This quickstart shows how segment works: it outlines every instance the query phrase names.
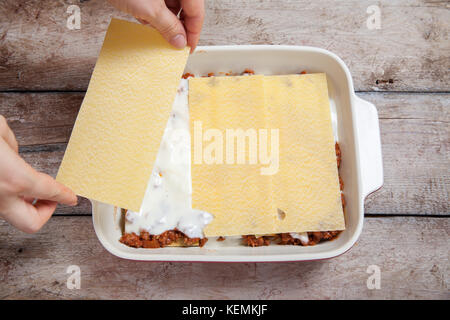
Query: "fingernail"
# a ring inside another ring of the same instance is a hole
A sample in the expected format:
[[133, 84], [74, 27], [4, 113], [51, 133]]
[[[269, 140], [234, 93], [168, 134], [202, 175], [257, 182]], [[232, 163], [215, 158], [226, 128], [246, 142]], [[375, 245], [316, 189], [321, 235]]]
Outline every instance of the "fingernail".
[[180, 49], [185, 47], [187, 43], [186, 40], [185, 36], [181, 34], [177, 34], [177, 35], [173, 37], [170, 41], [171, 44], [175, 47]]

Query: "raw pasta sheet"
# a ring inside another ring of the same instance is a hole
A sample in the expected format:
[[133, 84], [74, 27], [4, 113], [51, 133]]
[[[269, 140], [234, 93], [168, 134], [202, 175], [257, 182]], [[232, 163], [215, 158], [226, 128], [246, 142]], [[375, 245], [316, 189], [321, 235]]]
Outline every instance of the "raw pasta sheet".
[[158, 32], [146, 26], [116, 19], [112, 19], [106, 34], [105, 39], [74, 127], [61, 165], [56, 179], [74, 190], [78, 195], [135, 211], [139, 211], [158, 150], [165, 126], [168, 120], [178, 85], [188, 57], [189, 49], [177, 50], [170, 46]]
[[[189, 101], [192, 143], [192, 166], [193, 208], [208, 211], [214, 215], [214, 219], [204, 230], [206, 236], [227, 236], [236, 235], [335, 230], [345, 230], [331, 121], [326, 74], [309, 74], [303, 75], [220, 77], [189, 79]], [[229, 147], [231, 136], [226, 131], [240, 129], [244, 132], [245, 155], [238, 151], [236, 137], [234, 148]], [[254, 147], [255, 135], [257, 148], [256, 153]]]

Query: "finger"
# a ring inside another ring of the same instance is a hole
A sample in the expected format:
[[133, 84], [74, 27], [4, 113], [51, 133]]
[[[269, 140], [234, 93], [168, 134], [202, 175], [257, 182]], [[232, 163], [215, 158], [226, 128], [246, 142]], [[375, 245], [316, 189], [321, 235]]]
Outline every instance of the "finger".
[[146, 21], [142, 19], [138, 18], [136, 18], [140, 23], [144, 25], [147, 25], [150, 24]]
[[11, 224], [20, 230], [27, 233], [35, 233], [47, 222], [55, 210], [57, 205], [56, 202], [45, 200], [38, 201], [34, 206], [20, 198], [16, 198], [8, 204], [8, 212], [4, 215], [6, 220]]
[[12, 195], [20, 195], [24, 197], [31, 197], [41, 199], [57, 201], [69, 205], [76, 205], [77, 199], [76, 195], [68, 188], [58, 182], [51, 177], [35, 170], [18, 155], [11, 150], [3, 140], [0, 140], [0, 153], [2, 157], [2, 165], [0, 168], [0, 176], [2, 176], [2, 180], [7, 182], [2, 186], [6, 191]]
[[33, 170], [31, 179], [31, 183], [25, 191], [24, 196], [37, 198], [38, 199], [55, 201], [63, 204], [72, 205], [72, 206], [77, 204], [77, 197], [74, 192], [48, 175]]
[[164, 38], [173, 46], [180, 49], [185, 47], [187, 43], [185, 30], [181, 22], [174, 13], [169, 10], [163, 1], [160, 6], [156, 8], [153, 8], [147, 12], [136, 18], [138, 18], [146, 21], [152, 26], [159, 31]]
[[165, 2], [168, 9], [177, 16], [178, 16], [179, 13], [181, 9], [181, 5], [179, 0], [166, 0]]
[[186, 29], [187, 39], [187, 45], [191, 47], [191, 52], [193, 52], [199, 40], [203, 24], [204, 18], [204, 0], [181, 0], [182, 12], [184, 23]]
[[13, 132], [8, 125], [6, 120], [4, 116], [0, 115], [0, 137], [4, 139], [7, 144], [17, 153], [18, 153], [18, 145], [17, 141]]
[[31, 204], [33, 204], [34, 201], [36, 201], [36, 198], [32, 197], [25, 196], [23, 197], [24, 201], [25, 201]]

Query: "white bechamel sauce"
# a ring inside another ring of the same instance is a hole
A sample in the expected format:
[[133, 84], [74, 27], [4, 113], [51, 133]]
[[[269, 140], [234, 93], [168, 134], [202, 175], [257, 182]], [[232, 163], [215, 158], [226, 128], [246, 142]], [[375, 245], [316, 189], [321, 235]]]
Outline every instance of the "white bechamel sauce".
[[306, 245], [309, 241], [308, 233], [307, 232], [304, 232], [300, 233], [290, 233], [290, 234], [292, 237], [300, 240], [302, 244]]
[[148, 185], [140, 212], [127, 211], [125, 225], [125, 232], [138, 234], [142, 231], [146, 231], [153, 235], [157, 235], [176, 228], [191, 238], [203, 238], [203, 228], [212, 221], [213, 217], [210, 213], [198, 210], [192, 209], [191, 159], [188, 100], [188, 80], [182, 79], [173, 105], [173, 109], [167, 124]]

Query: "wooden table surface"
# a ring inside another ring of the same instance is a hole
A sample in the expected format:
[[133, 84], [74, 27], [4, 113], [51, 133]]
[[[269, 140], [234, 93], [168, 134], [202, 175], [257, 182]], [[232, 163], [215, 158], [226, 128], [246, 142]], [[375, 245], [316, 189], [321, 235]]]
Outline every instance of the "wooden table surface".
[[[309, 45], [329, 49], [341, 57], [350, 68], [358, 95], [376, 105], [379, 112], [385, 175], [384, 188], [366, 198], [364, 229], [359, 241], [349, 252], [335, 259], [312, 262], [257, 264], [147, 263], [121, 260], [106, 252], [97, 239], [92, 226], [90, 204], [84, 199], [74, 208], [60, 206], [48, 224], [38, 234], [26, 235], [0, 221], [0, 298], [142, 298], [217, 299], [386, 298], [434, 298], [449, 299], [449, 267], [450, 103], [450, 7], [448, 1], [405, 0], [377, 1], [348, 0], [336, 1], [255, 1], [208, 0], [206, 6], [206, 18], [200, 45], [255, 44]], [[111, 16], [126, 18], [102, 0], [81, 1], [3, 0], [0, 6], [0, 113], [6, 117], [19, 142], [21, 154], [33, 167], [55, 176]], [[70, 14], [65, 11], [73, 3], [81, 9], [81, 29], [71, 30], [65, 25]], [[81, 272], [81, 288], [70, 290], [66, 285], [69, 265], [79, 265]], [[379, 266], [381, 274], [381, 289], [369, 289], [367, 268], [372, 265]], [[367, 11], [370, 4], [380, 7], [381, 29], [369, 28], [366, 22], [370, 15]]]

